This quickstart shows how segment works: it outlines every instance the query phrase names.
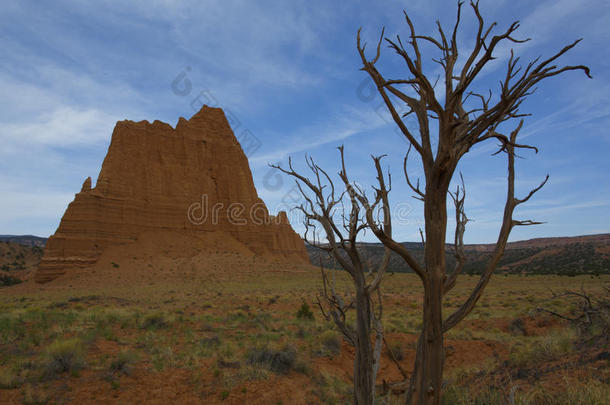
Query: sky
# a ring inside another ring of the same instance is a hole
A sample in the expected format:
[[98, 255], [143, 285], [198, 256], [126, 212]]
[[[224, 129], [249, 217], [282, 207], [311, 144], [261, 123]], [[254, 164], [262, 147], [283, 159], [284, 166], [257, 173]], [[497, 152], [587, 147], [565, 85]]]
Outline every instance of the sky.
[[[437, 19], [450, 31], [454, 22], [457, 2], [435, 0], [334, 2], [317, 0], [265, 0], [181, 1], [159, 0], [52, 1], [3, 0], [0, 21], [0, 234], [33, 234], [47, 237], [55, 231], [65, 210], [86, 177], [97, 178], [116, 120], [160, 120], [175, 125], [180, 117], [190, 117], [202, 102], [225, 109], [237, 135], [244, 134], [259, 148], [244, 146], [259, 194], [272, 212], [297, 204], [293, 181], [267, 167], [269, 163], [286, 164], [290, 155], [301, 170], [306, 153], [331, 173], [338, 173], [337, 146], [344, 144], [351, 178], [366, 188], [375, 182], [370, 154], [387, 154], [383, 166], [394, 175], [390, 200], [394, 214], [394, 238], [405, 241], [418, 240], [424, 217], [421, 203], [411, 197], [401, 173], [407, 142], [397, 132], [361, 65], [355, 41], [359, 26], [370, 51], [384, 26], [387, 37], [408, 36], [402, 10], [408, 12], [420, 34], [433, 35]], [[549, 182], [538, 194], [515, 212], [515, 218], [543, 221], [543, 225], [515, 228], [510, 240], [610, 232], [610, 161], [610, 73], [607, 46], [610, 41], [610, 8], [604, 0], [481, 1], [480, 9], [487, 22], [496, 21], [500, 32], [516, 19], [522, 22], [516, 37], [532, 40], [512, 47], [524, 63], [538, 56], [549, 56], [580, 37], [583, 41], [560, 60], [560, 64], [585, 64], [591, 68], [592, 80], [577, 71], [543, 81], [521, 109], [533, 115], [525, 119], [521, 139], [540, 148], [539, 154], [524, 152], [517, 162], [517, 193], [524, 194], [549, 174]], [[473, 149], [458, 166], [467, 188], [466, 211], [470, 219], [465, 236], [466, 243], [495, 242], [501, 221], [506, 185], [505, 156], [491, 156], [497, 146], [492, 142]], [[496, 90], [503, 76], [510, 47], [502, 47], [478, 81], [479, 88]], [[459, 40], [463, 54], [472, 46], [476, 23], [471, 9], [465, 3]], [[383, 46], [378, 68], [394, 78], [405, 77], [404, 67], [393, 52]], [[420, 163], [414, 160], [408, 165], [412, 178], [421, 175]], [[423, 47], [424, 60], [439, 56], [431, 47]], [[290, 215], [297, 231], [304, 230], [295, 214]], [[431, 76], [439, 74], [433, 63], [425, 62]]]

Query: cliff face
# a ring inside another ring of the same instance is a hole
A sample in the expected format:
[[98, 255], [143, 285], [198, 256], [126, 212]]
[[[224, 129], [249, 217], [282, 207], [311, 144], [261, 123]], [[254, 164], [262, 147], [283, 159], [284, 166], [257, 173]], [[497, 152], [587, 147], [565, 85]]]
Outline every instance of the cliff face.
[[204, 233], [219, 235], [229, 235], [257, 255], [307, 263], [308, 258], [302, 239], [293, 231], [283, 211], [276, 217], [270, 216], [263, 202], [258, 197], [247, 160], [228, 123], [222, 110], [205, 106], [189, 120], [180, 119], [175, 129], [161, 121], [149, 122], [124, 121], [116, 123], [110, 146], [94, 188], [89, 177], [84, 182], [81, 191], [69, 205], [56, 232], [49, 240], [35, 278], [37, 282], [48, 282], [75, 267], [85, 267], [94, 264], [101, 253], [109, 246], [136, 242], [142, 232], [178, 232], [194, 235]]

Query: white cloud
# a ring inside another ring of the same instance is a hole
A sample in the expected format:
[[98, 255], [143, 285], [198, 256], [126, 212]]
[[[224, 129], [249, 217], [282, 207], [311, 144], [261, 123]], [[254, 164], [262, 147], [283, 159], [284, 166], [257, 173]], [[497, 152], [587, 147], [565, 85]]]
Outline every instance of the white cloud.
[[94, 109], [79, 110], [69, 106], [61, 106], [50, 112], [44, 112], [28, 122], [21, 121], [17, 122], [0, 122], [0, 142], [8, 146], [12, 145], [16, 147], [35, 146], [45, 146], [62, 147], [97, 144], [108, 140], [117, 119], [113, 115]]

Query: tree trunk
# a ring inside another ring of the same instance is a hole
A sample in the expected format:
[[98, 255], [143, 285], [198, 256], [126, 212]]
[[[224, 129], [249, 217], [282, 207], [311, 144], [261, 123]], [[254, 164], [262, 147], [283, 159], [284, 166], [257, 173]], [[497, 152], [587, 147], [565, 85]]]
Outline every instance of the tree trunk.
[[442, 291], [442, 278], [440, 282], [431, 280], [429, 284], [428, 290], [425, 294], [423, 335], [422, 344], [422, 358], [420, 366], [419, 404], [424, 405], [440, 405], [441, 389], [444, 361], [444, 352], [442, 326], [442, 307], [441, 303]]
[[373, 352], [370, 339], [371, 326], [370, 319], [370, 310], [371, 312], [370, 298], [366, 292], [363, 284], [363, 288], [356, 288], [356, 332], [354, 372], [353, 382], [354, 386], [354, 403], [358, 405], [372, 405], [374, 400], [373, 362]]
[[438, 294], [432, 294], [425, 292], [425, 298], [423, 330], [418, 340], [416, 356], [413, 372], [410, 383], [410, 388], [407, 397], [407, 405], [440, 405], [442, 380], [444, 361], [444, 347], [442, 329], [442, 316], [440, 299], [437, 299]]
[[445, 180], [451, 178], [451, 173], [445, 172], [435, 173], [427, 182], [424, 210], [426, 234], [424, 259], [426, 275], [424, 283], [423, 323], [421, 336], [418, 345], [418, 357], [414, 371], [414, 392], [411, 396], [411, 404], [424, 405], [440, 405], [444, 359], [444, 350], [442, 326], [442, 302], [445, 273], [445, 243], [447, 220], [446, 201], [449, 182]]

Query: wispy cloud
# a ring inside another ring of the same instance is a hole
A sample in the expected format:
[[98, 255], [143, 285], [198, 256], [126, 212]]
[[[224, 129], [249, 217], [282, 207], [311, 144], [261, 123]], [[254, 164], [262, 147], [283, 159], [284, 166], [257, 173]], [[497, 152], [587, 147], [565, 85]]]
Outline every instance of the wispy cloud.
[[353, 136], [361, 133], [365, 131], [371, 131], [387, 125], [385, 121], [373, 110], [367, 107], [363, 107], [356, 109], [345, 105], [343, 113], [336, 113], [329, 117], [323, 122], [316, 124], [299, 128], [282, 141], [280, 147], [250, 160], [251, 165], [258, 166], [265, 165], [286, 159], [291, 155], [301, 152], [309, 151], [324, 145], [332, 144], [333, 147]]

